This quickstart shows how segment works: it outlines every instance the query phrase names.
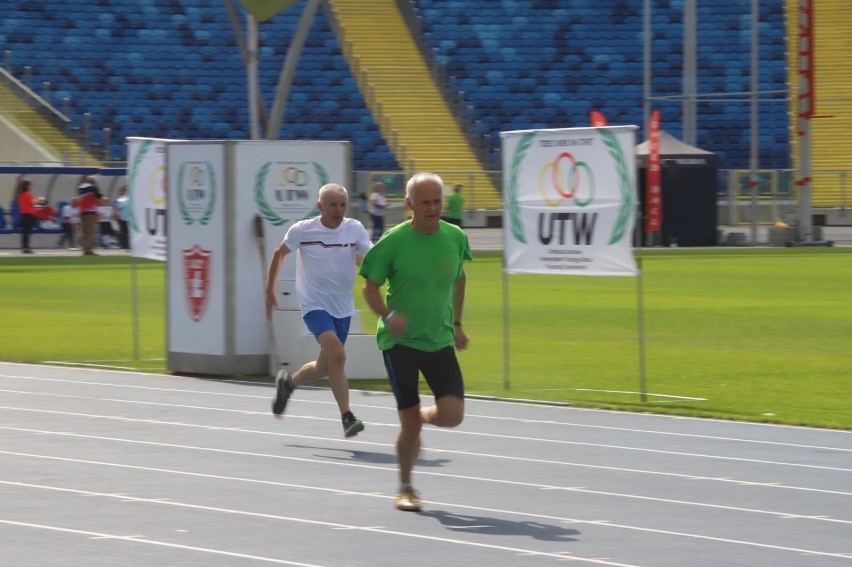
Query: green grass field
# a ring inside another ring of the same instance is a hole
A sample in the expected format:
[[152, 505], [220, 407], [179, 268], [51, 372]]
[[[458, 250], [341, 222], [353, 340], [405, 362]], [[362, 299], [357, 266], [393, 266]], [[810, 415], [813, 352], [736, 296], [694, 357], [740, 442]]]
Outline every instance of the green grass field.
[[[832, 427], [852, 428], [852, 248], [718, 249], [642, 250], [644, 318], [645, 401], [641, 400], [640, 349], [636, 278], [596, 277], [513, 276], [508, 279], [508, 313], [504, 313], [504, 281], [500, 254], [479, 253], [468, 267], [468, 291], [464, 320], [472, 344], [460, 357], [469, 394], [559, 402], [573, 405]], [[134, 359], [131, 258], [115, 257], [70, 257], [3, 258], [0, 262], [0, 359], [9, 361], [81, 363], [165, 372], [164, 264], [136, 260], [139, 308], [138, 359]], [[356, 381], [352, 387], [385, 388], [384, 381]], [[510, 349], [503, 351], [506, 323]], [[371, 315], [365, 314], [365, 327], [373, 327]], [[355, 300], [362, 306], [359, 281]]]

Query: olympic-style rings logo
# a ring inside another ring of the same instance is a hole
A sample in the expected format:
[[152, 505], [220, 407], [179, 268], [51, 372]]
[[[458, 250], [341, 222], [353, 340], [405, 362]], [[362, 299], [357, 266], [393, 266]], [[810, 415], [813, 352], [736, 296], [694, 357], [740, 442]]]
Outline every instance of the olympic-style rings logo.
[[157, 207], [165, 206], [166, 200], [166, 179], [165, 166], [160, 166], [156, 167], [149, 181], [148, 193], [151, 204]]
[[[594, 200], [595, 185], [591, 167], [585, 162], [576, 160], [573, 155], [568, 152], [563, 152], [553, 161], [545, 163], [542, 167], [539, 178], [539, 188], [543, 201], [550, 207], [556, 207], [565, 201], [572, 200], [578, 207], [585, 207]], [[582, 175], [581, 169], [585, 171], [585, 175]]]
[[281, 183], [282, 186], [295, 185], [301, 187], [306, 185], [308, 181], [308, 173], [305, 171], [292, 166], [280, 169]]

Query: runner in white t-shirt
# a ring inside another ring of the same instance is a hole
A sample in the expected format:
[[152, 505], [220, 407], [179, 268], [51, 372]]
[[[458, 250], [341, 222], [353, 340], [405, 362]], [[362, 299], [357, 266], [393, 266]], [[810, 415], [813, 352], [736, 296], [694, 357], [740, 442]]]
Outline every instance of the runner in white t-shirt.
[[275, 284], [282, 264], [287, 254], [296, 251], [296, 289], [305, 323], [321, 346], [317, 360], [307, 363], [295, 372], [280, 370], [276, 378], [276, 396], [272, 405], [272, 412], [278, 416], [282, 414], [294, 389], [327, 376], [341, 413], [345, 437], [351, 437], [364, 429], [363, 423], [352, 414], [349, 405], [348, 381], [344, 371], [345, 355], [344, 347], [354, 309], [353, 293], [357, 262], [372, 246], [368, 233], [359, 221], [345, 216], [349, 195], [344, 187], [337, 184], [326, 184], [320, 190], [317, 206], [321, 216], [298, 222], [291, 226], [272, 257], [269, 269], [266, 288], [266, 304], [267, 318], [271, 318], [272, 312], [278, 305]]

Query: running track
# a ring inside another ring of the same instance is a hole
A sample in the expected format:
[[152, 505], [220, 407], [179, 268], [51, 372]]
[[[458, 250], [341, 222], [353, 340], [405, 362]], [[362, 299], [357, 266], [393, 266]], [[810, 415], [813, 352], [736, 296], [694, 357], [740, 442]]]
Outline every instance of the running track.
[[397, 512], [392, 505], [397, 479], [393, 442], [397, 426], [393, 399], [387, 394], [352, 390], [352, 405], [368, 428], [352, 440], [344, 440], [330, 391], [321, 388], [297, 390], [282, 421], [270, 415], [271, 385], [111, 371], [0, 363], [0, 567], [99, 567], [104, 566], [205, 567], [281, 565], [330, 567], [603, 565], [657, 567], [852, 566], [852, 432], [587, 410], [565, 407], [468, 399], [466, 420], [457, 430], [424, 429], [425, 450], [414, 476], [425, 503], [422, 513]]

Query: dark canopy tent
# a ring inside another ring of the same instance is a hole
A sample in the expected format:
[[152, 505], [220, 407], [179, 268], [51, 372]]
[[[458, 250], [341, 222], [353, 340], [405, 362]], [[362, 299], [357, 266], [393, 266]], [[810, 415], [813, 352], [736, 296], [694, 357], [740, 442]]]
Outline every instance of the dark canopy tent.
[[[689, 145], [663, 131], [660, 133], [661, 187], [663, 210], [663, 219], [660, 235], [663, 246], [713, 246], [718, 243], [716, 194], [717, 186], [717, 160], [715, 154]], [[644, 219], [647, 164], [650, 143], [646, 141], [635, 147], [638, 172], [638, 191]]]

